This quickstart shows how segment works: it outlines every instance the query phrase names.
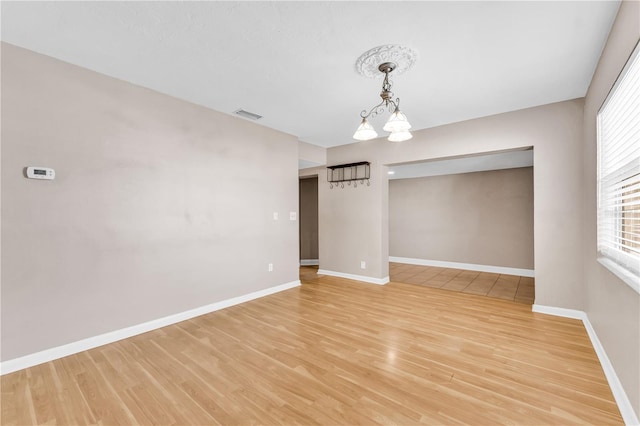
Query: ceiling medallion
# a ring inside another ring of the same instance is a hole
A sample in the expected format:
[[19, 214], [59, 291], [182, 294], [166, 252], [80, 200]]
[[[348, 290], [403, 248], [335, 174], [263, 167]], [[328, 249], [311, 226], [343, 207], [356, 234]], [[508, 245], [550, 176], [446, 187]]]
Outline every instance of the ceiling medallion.
[[397, 45], [382, 45], [371, 49], [362, 54], [357, 60], [355, 66], [356, 70], [362, 75], [371, 78], [381, 78], [385, 76], [381, 73], [379, 69], [380, 64], [385, 63], [394, 63], [396, 66], [394, 70], [394, 75], [400, 75], [412, 67], [416, 61], [418, 56], [416, 51], [408, 47]]

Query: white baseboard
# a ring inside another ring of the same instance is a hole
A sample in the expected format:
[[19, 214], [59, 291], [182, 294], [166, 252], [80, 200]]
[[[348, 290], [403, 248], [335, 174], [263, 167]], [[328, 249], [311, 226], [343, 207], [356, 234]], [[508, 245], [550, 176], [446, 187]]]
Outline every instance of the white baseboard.
[[629, 426], [635, 426], [640, 425], [640, 422], [614, 369], [609, 358], [585, 312], [577, 310], [567, 309], [533, 304], [532, 311], [534, 312], [576, 319], [582, 320], [589, 337], [605, 374], [615, 400], [620, 411], [625, 424]]
[[431, 260], [401, 257], [389, 256], [389, 261], [393, 262], [417, 265], [426, 266], [431, 266], [475, 271], [513, 275], [528, 277], [534, 277], [534, 270], [517, 268], [473, 264], [435, 260]]
[[556, 316], [582, 320], [583, 322], [588, 320], [586, 313], [584, 311], [569, 309], [540, 305], [535, 304], [531, 307], [533, 312], [546, 314]]
[[303, 266], [310, 266], [319, 265], [319, 259], [301, 259], [300, 261], [300, 265]]
[[299, 286], [301, 281], [297, 280], [291, 282], [261, 290], [175, 314], [118, 330], [113, 331], [42, 351], [6, 361], [0, 363], [0, 376], [10, 373], [57, 359], [134, 336], [196, 317], [239, 304]]
[[389, 277], [380, 278], [376, 278], [351, 274], [332, 271], [325, 270], [320, 268], [316, 274], [322, 275], [326, 275], [344, 278], [360, 281], [373, 284], [382, 285], [389, 283]]

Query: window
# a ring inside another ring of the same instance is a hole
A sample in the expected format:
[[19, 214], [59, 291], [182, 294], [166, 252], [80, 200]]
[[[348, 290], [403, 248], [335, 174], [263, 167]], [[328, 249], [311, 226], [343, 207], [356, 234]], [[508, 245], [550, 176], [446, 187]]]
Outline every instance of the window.
[[598, 137], [598, 190], [597, 233], [599, 261], [633, 288], [640, 293], [640, 44], [635, 49], [597, 115]]

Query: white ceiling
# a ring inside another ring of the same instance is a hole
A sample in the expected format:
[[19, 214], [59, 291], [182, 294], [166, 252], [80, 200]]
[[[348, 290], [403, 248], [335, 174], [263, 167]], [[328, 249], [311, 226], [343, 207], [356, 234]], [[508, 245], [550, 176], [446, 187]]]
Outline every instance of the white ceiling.
[[[351, 143], [351, 135], [359, 123], [359, 112], [379, 102], [380, 81], [359, 76], [353, 67], [358, 55], [371, 48], [382, 44], [402, 44], [417, 50], [419, 56], [415, 67], [394, 79], [394, 90], [415, 130], [419, 129], [584, 96], [619, 5], [619, 1], [517, 2], [96, 2], [2, 2], [2, 40], [229, 114], [240, 108], [265, 116], [257, 123], [295, 135], [305, 142], [327, 147]], [[384, 117], [373, 123], [380, 130]]]

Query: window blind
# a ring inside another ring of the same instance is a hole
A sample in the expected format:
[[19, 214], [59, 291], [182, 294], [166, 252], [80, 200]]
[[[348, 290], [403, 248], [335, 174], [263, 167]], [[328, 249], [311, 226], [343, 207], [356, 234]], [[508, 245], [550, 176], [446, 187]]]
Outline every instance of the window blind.
[[640, 284], [640, 44], [635, 49], [597, 115], [598, 169], [597, 243], [600, 256], [607, 258], [637, 279], [638, 288]]

